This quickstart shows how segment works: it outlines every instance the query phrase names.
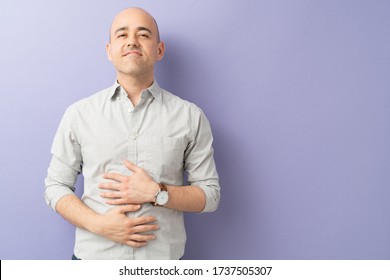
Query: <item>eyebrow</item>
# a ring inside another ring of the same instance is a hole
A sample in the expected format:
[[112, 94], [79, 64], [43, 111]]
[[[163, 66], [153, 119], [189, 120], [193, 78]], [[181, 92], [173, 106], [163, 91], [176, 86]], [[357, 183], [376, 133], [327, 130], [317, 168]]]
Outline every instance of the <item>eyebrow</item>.
[[[152, 34], [152, 31], [149, 29], [145, 27], [141, 26], [139, 27], [137, 27], [137, 31], [147, 31], [148, 33]], [[129, 29], [129, 28], [125, 26], [123, 27], [121, 27], [117, 29], [116, 30], [114, 33], [115, 34], [119, 33], [117, 32], [128, 31]]]
[[117, 34], [119, 32], [128, 30], [128, 27], [121, 27], [117, 29], [114, 33], [115, 34]]

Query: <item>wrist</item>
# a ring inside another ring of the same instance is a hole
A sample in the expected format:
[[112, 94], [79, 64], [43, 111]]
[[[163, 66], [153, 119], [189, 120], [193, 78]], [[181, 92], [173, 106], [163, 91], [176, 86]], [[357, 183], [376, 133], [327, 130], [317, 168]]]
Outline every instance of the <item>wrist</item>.
[[151, 197], [149, 202], [154, 203], [156, 202], [156, 195], [160, 190], [160, 184], [154, 181], [153, 182], [152, 186], [151, 191], [152, 189], [151, 193]]
[[101, 235], [103, 232], [103, 227], [104, 229], [103, 223], [104, 225], [103, 216], [101, 215], [96, 213], [89, 219], [87, 219], [86, 227], [85, 228], [89, 231], [96, 234]]
[[155, 195], [155, 201], [151, 203], [155, 206], [165, 206], [167, 203], [169, 199], [169, 195], [167, 186], [161, 183], [159, 183], [159, 189], [157, 193]]

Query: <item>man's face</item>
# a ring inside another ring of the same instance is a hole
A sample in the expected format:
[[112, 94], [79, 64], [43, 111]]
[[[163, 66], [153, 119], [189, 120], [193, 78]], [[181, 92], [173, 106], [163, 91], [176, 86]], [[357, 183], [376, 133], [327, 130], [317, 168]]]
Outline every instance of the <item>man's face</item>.
[[113, 21], [110, 33], [110, 43], [108, 43], [106, 48], [108, 57], [116, 69], [118, 75], [128, 75], [135, 76], [154, 75], [154, 65], [156, 61], [162, 59], [164, 52], [164, 44], [158, 41], [158, 32], [157, 27], [152, 17], [148, 14], [141, 10], [135, 9], [128, 9], [119, 14]]

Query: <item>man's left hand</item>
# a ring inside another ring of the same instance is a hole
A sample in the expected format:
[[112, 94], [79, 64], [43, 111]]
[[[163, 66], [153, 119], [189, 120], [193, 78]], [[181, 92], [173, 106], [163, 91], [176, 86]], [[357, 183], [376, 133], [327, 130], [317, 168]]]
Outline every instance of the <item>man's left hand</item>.
[[105, 203], [112, 205], [135, 204], [141, 204], [155, 201], [155, 195], [159, 189], [159, 185], [153, 180], [145, 170], [126, 160], [125, 159], [124, 163], [128, 169], [134, 173], [130, 176], [114, 173], [107, 173], [102, 176], [105, 179], [113, 180], [115, 182], [109, 182], [98, 184], [100, 189], [110, 190], [110, 192], [102, 192], [101, 197], [110, 199]]

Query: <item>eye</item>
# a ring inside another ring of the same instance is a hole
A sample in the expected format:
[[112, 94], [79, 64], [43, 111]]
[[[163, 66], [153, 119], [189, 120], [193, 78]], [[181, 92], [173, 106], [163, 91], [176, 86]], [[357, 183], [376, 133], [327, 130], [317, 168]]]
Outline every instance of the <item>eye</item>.
[[126, 34], [122, 33], [121, 35], [120, 33], [117, 37], [117, 38], [121, 38], [126, 36]]
[[149, 38], [150, 37], [148, 33], [140, 33], [139, 36], [145, 38]]

